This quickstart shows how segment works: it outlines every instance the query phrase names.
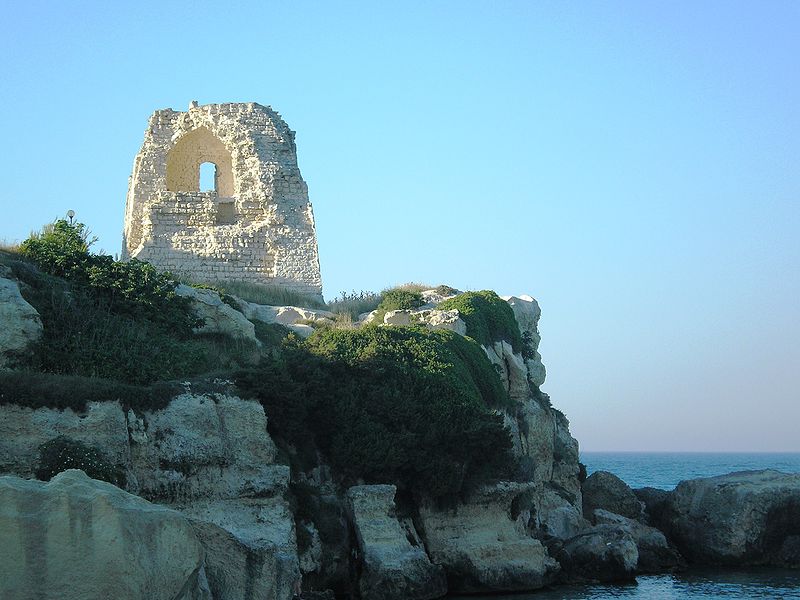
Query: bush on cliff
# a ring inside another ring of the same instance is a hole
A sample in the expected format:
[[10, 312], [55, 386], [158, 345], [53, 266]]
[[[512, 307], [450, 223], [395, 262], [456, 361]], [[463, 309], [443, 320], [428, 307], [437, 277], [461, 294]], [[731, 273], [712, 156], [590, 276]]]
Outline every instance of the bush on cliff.
[[236, 341], [215, 336], [196, 336], [191, 330], [202, 322], [192, 314], [189, 299], [174, 295], [175, 283], [168, 274], [159, 272], [150, 264], [140, 261], [119, 262], [109, 256], [91, 254], [84, 225], [59, 220], [21, 244], [20, 253], [25, 260], [6, 261], [16, 276], [26, 285], [22, 286], [23, 297], [40, 313], [45, 331], [30, 366], [43, 372], [104, 378], [131, 384], [147, 384], [155, 381], [179, 378], [228, 367], [239, 367], [248, 362], [253, 350]]
[[39, 465], [35, 474], [37, 479], [47, 481], [59, 473], [69, 469], [80, 469], [91, 478], [105, 481], [123, 488], [126, 482], [126, 476], [123, 469], [111, 463], [99, 448], [91, 446], [64, 436], [59, 436], [40, 445], [38, 449], [39, 453]]
[[510, 344], [515, 352], [521, 352], [526, 348], [511, 307], [493, 291], [484, 290], [475, 292], [466, 292], [444, 301], [437, 306], [437, 310], [458, 310], [467, 327], [467, 334], [482, 345], [489, 346], [498, 341], [505, 341]]
[[289, 343], [279, 358], [264, 361], [257, 369], [239, 372], [235, 380], [242, 393], [259, 397], [268, 415], [271, 434], [298, 449], [318, 448], [345, 482], [395, 483], [401, 489], [439, 499], [454, 498], [489, 480], [509, 476], [514, 468], [510, 438], [501, 418], [488, 408], [507, 401], [496, 373], [488, 367], [488, 379], [477, 381], [471, 362], [479, 356], [462, 347], [455, 333], [444, 331], [430, 332], [420, 328], [370, 328], [359, 330], [319, 330], [306, 342]]

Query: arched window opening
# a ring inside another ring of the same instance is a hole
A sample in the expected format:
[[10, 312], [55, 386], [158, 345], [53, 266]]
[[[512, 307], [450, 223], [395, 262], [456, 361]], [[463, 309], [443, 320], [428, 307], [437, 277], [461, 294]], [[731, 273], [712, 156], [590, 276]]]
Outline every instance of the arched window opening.
[[[205, 127], [200, 127], [182, 136], [168, 153], [166, 163], [166, 185], [168, 191], [179, 192], [216, 191], [220, 198], [233, 198], [235, 189], [231, 154], [221, 140]], [[205, 168], [211, 170], [211, 175], [204, 175]]]
[[207, 192], [211, 191], [218, 192], [217, 170], [217, 165], [212, 162], [205, 162], [200, 165], [199, 174], [199, 191], [203, 192]]

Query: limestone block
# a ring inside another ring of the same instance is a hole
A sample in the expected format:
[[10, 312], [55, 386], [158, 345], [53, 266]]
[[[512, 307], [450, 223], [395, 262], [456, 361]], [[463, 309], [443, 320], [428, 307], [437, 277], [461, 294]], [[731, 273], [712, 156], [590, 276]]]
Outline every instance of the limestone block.
[[347, 502], [363, 563], [359, 584], [360, 597], [366, 600], [428, 600], [441, 597], [448, 591], [443, 567], [432, 565], [420, 543], [412, 544], [410, 540], [419, 539], [415, 530], [412, 535], [402, 526], [395, 514], [394, 497], [397, 489], [392, 485], [365, 485], [352, 487], [347, 492]]
[[278, 451], [267, 432], [267, 420], [261, 405], [257, 402], [220, 394], [205, 395], [186, 393], [176, 397], [163, 409], [144, 413], [146, 443], [132, 443], [131, 450], [133, 468], [140, 487], [139, 493], [146, 498], [170, 502], [186, 502], [195, 498], [225, 498], [262, 495], [281, 488], [285, 467], [273, 464]]
[[204, 577], [203, 549], [187, 519], [178, 512], [148, 502], [107, 483], [90, 479], [82, 471], [70, 470], [59, 474], [47, 483], [8, 476], [0, 477], [0, 597], [18, 600], [98, 600], [112, 598], [119, 600], [212, 600]]
[[419, 509], [427, 549], [433, 563], [444, 566], [452, 591], [469, 593], [531, 590], [541, 588], [553, 580], [559, 568], [557, 563], [548, 556], [540, 541], [529, 537], [526, 530], [527, 519], [521, 514], [518, 519], [512, 519], [512, 507], [521, 496], [533, 494], [534, 484], [501, 482], [493, 486], [488, 486], [472, 494], [468, 501], [451, 510], [442, 510], [425, 503]]
[[222, 301], [218, 293], [214, 290], [194, 288], [180, 283], [176, 288], [175, 292], [178, 296], [190, 298], [192, 302], [192, 307], [198, 318], [204, 319], [205, 324], [197, 329], [197, 333], [217, 333], [251, 341], [255, 344], [260, 344], [256, 338], [253, 324], [241, 313]]
[[18, 284], [7, 267], [0, 265], [0, 324], [0, 369], [8, 366], [12, 366], [30, 352], [33, 346], [41, 337], [43, 330], [39, 314], [21, 295]]

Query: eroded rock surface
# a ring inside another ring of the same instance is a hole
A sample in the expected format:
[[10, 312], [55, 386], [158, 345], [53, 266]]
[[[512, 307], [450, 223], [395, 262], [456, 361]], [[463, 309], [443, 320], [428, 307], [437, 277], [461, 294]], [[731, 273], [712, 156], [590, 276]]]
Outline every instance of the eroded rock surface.
[[440, 510], [428, 505], [420, 506], [420, 519], [424, 532], [423, 536], [432, 562], [445, 567], [450, 591], [469, 592], [534, 590], [552, 582], [559, 567], [555, 560], [548, 556], [540, 541], [530, 537], [526, 531], [528, 515], [521, 513], [513, 516], [512, 505], [523, 495], [531, 495], [533, 484], [502, 482], [477, 491], [465, 504], [460, 504], [451, 510]]
[[234, 338], [249, 340], [255, 344], [259, 344], [255, 336], [254, 325], [240, 312], [224, 302], [216, 291], [208, 289], [200, 289], [181, 284], [176, 287], [175, 292], [178, 296], [190, 298], [192, 302], [191, 306], [198, 318], [202, 318], [206, 324], [197, 329], [197, 332], [209, 334], [213, 333], [227, 335]]
[[362, 569], [359, 580], [360, 597], [366, 600], [431, 600], [442, 596], [448, 591], [443, 567], [431, 564], [410, 521], [400, 522], [395, 515], [394, 499], [396, 488], [392, 485], [365, 485], [352, 487], [347, 492], [348, 506], [362, 558]]
[[683, 565], [684, 561], [678, 552], [670, 545], [662, 532], [652, 527], [643, 524], [638, 521], [600, 509], [596, 509], [593, 514], [593, 521], [599, 525], [609, 525], [616, 526], [632, 536], [638, 550], [638, 555], [637, 571], [644, 573], [654, 573], [674, 570]]
[[48, 483], [9, 476], [0, 477], [0, 597], [18, 600], [98, 600], [110, 598], [118, 600], [211, 600], [204, 573], [204, 551], [188, 520], [178, 512], [148, 502], [107, 483], [90, 479], [82, 471], [70, 470], [59, 474]]
[[33, 346], [41, 337], [43, 330], [41, 319], [38, 313], [21, 295], [18, 282], [14, 279], [10, 269], [4, 265], [0, 265], [0, 325], [0, 369], [13, 366], [29, 354]]
[[636, 543], [630, 533], [615, 525], [598, 525], [566, 541], [556, 556], [562, 568], [562, 580], [569, 582], [599, 582], [626, 580], [635, 578], [639, 555]]
[[670, 495], [668, 504], [658, 524], [687, 558], [696, 563], [739, 565], [775, 565], [800, 567], [800, 474], [786, 474], [771, 470], [738, 472], [716, 477], [697, 479], [681, 482]]
[[591, 516], [596, 509], [601, 509], [627, 517], [631, 519], [641, 520], [645, 519], [643, 503], [639, 500], [629, 486], [617, 476], [609, 472], [603, 471], [598, 471], [593, 473], [584, 481], [581, 488], [584, 514]]

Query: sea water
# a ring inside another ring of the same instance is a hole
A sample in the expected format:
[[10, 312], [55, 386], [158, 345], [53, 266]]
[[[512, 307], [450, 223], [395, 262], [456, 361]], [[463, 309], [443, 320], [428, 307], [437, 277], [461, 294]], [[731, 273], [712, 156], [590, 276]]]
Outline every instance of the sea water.
[[[482, 596], [451, 596], [452, 600], [459, 598], [466, 600], [598, 600], [612, 599], [661, 600], [766, 599], [800, 600], [800, 570], [760, 568], [738, 569], [711, 569], [705, 568], [674, 574], [638, 576], [633, 584], [561, 586], [525, 594]], [[652, 487], [671, 490], [682, 480], [719, 475], [737, 471], [759, 469], [774, 469], [789, 473], [800, 473], [800, 453], [676, 453], [586, 452], [581, 454], [581, 461], [586, 465], [588, 474], [600, 470], [612, 471], [633, 488]]]

